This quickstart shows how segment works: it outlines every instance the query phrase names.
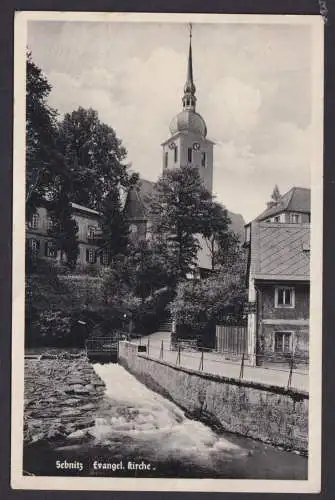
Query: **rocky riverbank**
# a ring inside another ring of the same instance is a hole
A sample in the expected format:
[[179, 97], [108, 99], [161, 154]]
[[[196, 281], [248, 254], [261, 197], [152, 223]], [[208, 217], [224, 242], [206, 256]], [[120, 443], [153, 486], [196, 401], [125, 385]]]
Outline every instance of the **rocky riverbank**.
[[24, 446], [44, 445], [58, 445], [65, 441], [83, 439], [95, 422], [94, 417], [97, 409], [101, 403], [105, 389], [105, 384], [98, 376], [82, 352], [73, 354], [62, 352], [60, 353], [45, 353], [39, 356], [32, 356], [28, 354], [25, 359], [24, 419]]

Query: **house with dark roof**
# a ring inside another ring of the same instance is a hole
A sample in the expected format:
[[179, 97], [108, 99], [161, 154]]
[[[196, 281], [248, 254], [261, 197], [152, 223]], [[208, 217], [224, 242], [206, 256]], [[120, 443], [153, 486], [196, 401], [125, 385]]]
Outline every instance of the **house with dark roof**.
[[310, 189], [298, 187], [292, 187], [289, 191], [279, 198], [278, 202], [270, 201], [267, 206], [266, 210], [259, 215], [255, 220], [270, 222], [293, 223], [303, 223], [310, 222], [310, 217], [311, 193]]
[[[257, 364], [270, 362], [287, 361], [293, 358], [297, 364], [308, 362], [309, 338], [309, 300], [310, 278], [310, 198], [309, 189], [293, 188], [281, 198], [276, 206], [270, 207], [252, 222], [245, 226], [246, 239], [245, 244], [249, 250], [247, 277], [248, 293], [248, 351], [251, 362]], [[301, 216], [300, 222], [290, 216], [295, 213]], [[277, 216], [282, 217], [278, 221]]]

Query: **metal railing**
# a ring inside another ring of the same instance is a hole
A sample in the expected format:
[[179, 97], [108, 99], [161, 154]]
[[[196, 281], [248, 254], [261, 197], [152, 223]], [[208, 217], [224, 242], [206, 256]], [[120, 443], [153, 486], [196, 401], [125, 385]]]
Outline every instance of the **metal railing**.
[[133, 336], [132, 340], [146, 347], [146, 355], [182, 367], [197, 371], [236, 378], [240, 380], [248, 380], [293, 389], [293, 388], [308, 391], [308, 373], [309, 361], [303, 356], [292, 354], [280, 357], [277, 353], [263, 355], [251, 356], [247, 353], [238, 354], [234, 352], [220, 352], [214, 349], [196, 346], [194, 340], [190, 342], [184, 340], [172, 345], [170, 341], [162, 340], [158, 343], [150, 340], [150, 337], [146, 338]]

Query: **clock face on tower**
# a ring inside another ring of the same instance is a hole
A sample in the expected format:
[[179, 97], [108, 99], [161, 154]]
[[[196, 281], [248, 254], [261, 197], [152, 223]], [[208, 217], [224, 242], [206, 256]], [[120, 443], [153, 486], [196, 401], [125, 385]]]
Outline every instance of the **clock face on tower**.
[[193, 150], [198, 151], [200, 148], [200, 144], [198, 142], [194, 142], [196, 143], [193, 143]]
[[176, 148], [176, 144], [173, 142], [172, 141], [169, 145], [170, 150], [171, 149], [175, 149]]

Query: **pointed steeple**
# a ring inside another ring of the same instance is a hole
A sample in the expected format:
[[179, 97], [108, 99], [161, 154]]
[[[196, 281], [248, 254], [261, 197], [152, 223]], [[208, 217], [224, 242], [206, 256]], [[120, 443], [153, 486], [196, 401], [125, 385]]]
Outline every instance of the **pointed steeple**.
[[193, 80], [193, 72], [192, 49], [192, 24], [190, 24], [190, 31], [189, 35], [190, 39], [189, 44], [189, 50], [187, 70], [187, 77], [186, 82], [184, 88], [184, 95], [182, 99], [183, 105], [183, 109], [190, 109], [195, 111], [196, 101], [195, 93], [196, 89]]

